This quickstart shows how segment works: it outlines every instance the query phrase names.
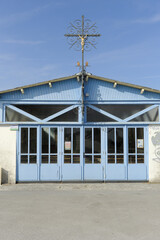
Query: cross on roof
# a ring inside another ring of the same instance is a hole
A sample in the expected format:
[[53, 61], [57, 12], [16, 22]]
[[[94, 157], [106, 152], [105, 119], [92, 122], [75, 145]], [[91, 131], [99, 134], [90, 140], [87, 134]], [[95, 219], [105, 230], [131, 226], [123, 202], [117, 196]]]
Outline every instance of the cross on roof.
[[100, 37], [100, 35], [101, 34], [97, 33], [97, 29], [95, 23], [91, 25], [91, 21], [87, 19], [86, 18], [84, 22], [84, 16], [82, 16], [82, 20], [81, 21], [79, 20], [74, 21], [74, 25], [73, 23], [70, 23], [70, 25], [68, 29], [68, 33], [63, 36], [66, 36], [68, 38], [69, 44], [72, 46], [69, 48], [75, 47], [77, 51], [81, 49], [82, 53], [82, 73], [84, 70], [84, 50], [90, 50], [90, 46], [95, 47], [96, 43], [95, 37]]

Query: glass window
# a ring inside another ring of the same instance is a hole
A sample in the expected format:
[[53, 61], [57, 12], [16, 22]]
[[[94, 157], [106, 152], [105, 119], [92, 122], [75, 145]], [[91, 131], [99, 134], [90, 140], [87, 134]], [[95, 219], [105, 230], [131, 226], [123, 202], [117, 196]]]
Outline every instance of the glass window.
[[50, 128], [50, 153], [57, 153], [57, 128]]
[[132, 122], [158, 122], [159, 120], [159, 112], [158, 108], [159, 107], [155, 108], [135, 118], [129, 121]]
[[117, 164], [123, 164], [124, 162], [124, 156], [122, 155], [118, 155], [116, 156]]
[[135, 164], [136, 162], [136, 160], [135, 155], [129, 155], [129, 159], [128, 163], [131, 164]]
[[47, 155], [42, 155], [42, 164], [48, 164], [49, 160], [49, 156]]
[[30, 153], [37, 153], [37, 129], [35, 128], [30, 128]]
[[8, 107], [6, 107], [5, 114], [5, 121], [8, 122], [33, 122], [35, 121], [31, 119], [13, 110]]
[[92, 156], [88, 155], [86, 155], [85, 158], [85, 164], [92, 164]]
[[144, 163], [144, 155], [137, 155], [137, 163], [139, 164]]
[[28, 128], [21, 128], [21, 153], [28, 153]]
[[80, 153], [80, 128], [73, 128], [73, 153]]
[[94, 155], [94, 164], [100, 164], [101, 162], [101, 155]]
[[27, 164], [28, 162], [28, 155], [21, 155], [21, 164]]
[[137, 113], [142, 110], [147, 108], [152, 105], [144, 104], [112, 104], [108, 105], [104, 104], [99, 104], [95, 105], [95, 106], [113, 115], [122, 119], [124, 119], [132, 115]]
[[64, 131], [64, 152], [67, 153], [71, 153], [71, 146], [72, 148], [71, 143], [71, 128], [65, 128]]
[[78, 108], [76, 108], [59, 116], [55, 118], [50, 120], [49, 122], [77, 122], [78, 120]]
[[87, 108], [87, 122], [116, 122], [115, 120], [104, 115], [88, 107]]
[[66, 164], [70, 164], [71, 162], [71, 155], [64, 155], [64, 163]]
[[79, 164], [80, 162], [80, 156], [78, 155], [73, 155], [73, 164]]
[[46, 118], [66, 108], [70, 106], [71, 105], [43, 105], [42, 103], [42, 105], [22, 104], [24, 105], [20, 104], [16, 104], [18, 105], [13, 105], [16, 107], [36, 117], [42, 119]]
[[56, 164], [57, 162], [57, 155], [50, 155], [50, 163], [52, 164]]
[[37, 160], [37, 156], [35, 155], [30, 155], [29, 158], [29, 163], [32, 164], [36, 164]]
[[144, 153], [144, 129], [142, 128], [137, 128], [137, 153]]
[[92, 153], [92, 128], [85, 128], [85, 153]]
[[123, 153], [123, 128], [116, 128], [116, 149], [117, 153]]
[[129, 128], [128, 131], [128, 143], [129, 153], [135, 153], [135, 128]]
[[115, 153], [115, 141], [114, 132], [114, 128], [109, 128], [107, 129], [108, 137], [108, 153]]
[[42, 153], [49, 153], [49, 128], [45, 127], [43, 128], [42, 129]]
[[108, 155], [108, 163], [110, 164], [114, 164], [115, 162], [115, 155]]
[[94, 153], [101, 153], [101, 129], [99, 128], [94, 128]]

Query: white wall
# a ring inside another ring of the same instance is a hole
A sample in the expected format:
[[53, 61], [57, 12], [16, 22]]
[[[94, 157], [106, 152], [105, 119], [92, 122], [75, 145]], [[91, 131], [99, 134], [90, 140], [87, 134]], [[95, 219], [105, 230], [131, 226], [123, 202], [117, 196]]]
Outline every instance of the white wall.
[[2, 169], [2, 184], [5, 183], [12, 183], [12, 184], [16, 183], [16, 131], [11, 131], [9, 126], [0, 126], [0, 166]]
[[160, 126], [158, 125], [154, 125], [156, 126], [149, 126], [149, 181], [152, 182], [160, 182]]

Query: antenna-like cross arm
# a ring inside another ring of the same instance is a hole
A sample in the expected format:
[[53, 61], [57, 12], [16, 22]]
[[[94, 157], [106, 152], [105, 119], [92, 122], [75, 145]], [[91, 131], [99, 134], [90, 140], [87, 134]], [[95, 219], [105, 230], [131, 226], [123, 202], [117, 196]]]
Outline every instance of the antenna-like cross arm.
[[[68, 37], [78, 37], [83, 35], [80, 34], [66, 34], [63, 36]], [[84, 34], [84, 36], [89, 37], [99, 37], [102, 35], [98, 34]]]

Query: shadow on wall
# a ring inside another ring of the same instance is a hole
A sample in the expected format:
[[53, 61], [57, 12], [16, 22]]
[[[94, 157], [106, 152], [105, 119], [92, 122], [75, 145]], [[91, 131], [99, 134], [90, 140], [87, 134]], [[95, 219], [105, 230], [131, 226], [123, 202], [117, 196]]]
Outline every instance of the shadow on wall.
[[2, 175], [1, 179], [2, 177], [1, 182], [3, 184], [7, 184], [8, 182], [8, 171], [2, 168], [1, 172], [2, 170], [1, 175], [2, 173], [1, 177]]

